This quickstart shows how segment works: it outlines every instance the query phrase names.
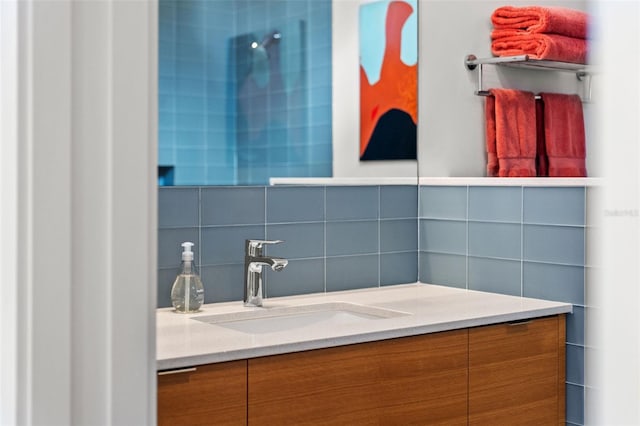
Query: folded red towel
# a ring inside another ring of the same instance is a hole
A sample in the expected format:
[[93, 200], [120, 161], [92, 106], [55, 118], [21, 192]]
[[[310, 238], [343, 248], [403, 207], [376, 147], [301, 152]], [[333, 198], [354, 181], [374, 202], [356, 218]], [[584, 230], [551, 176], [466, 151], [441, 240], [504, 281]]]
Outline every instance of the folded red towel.
[[500, 56], [513, 56], [526, 54], [535, 59], [539, 59], [577, 63], [583, 64], [587, 62], [587, 56], [588, 44], [586, 40], [582, 39], [553, 34], [523, 33], [516, 30], [494, 30], [491, 35], [492, 39], [491, 47], [493, 55]]
[[498, 166], [497, 175], [501, 177], [528, 177], [536, 175], [535, 163], [536, 151], [536, 137], [535, 102], [533, 93], [509, 89], [490, 89], [492, 96], [486, 97], [486, 126], [488, 162], [487, 170], [488, 176], [494, 176], [495, 165], [492, 150], [497, 158]]
[[549, 176], [562, 177], [587, 177], [585, 160], [586, 154], [585, 133], [582, 103], [579, 96], [548, 93], [540, 93], [544, 106], [544, 134], [546, 153], [548, 157]]
[[584, 12], [572, 9], [557, 7], [525, 6], [526, 7], [505, 6], [496, 9], [493, 13], [491, 17], [494, 28], [499, 29], [511, 29], [524, 31], [532, 33], [538, 33], [557, 34], [571, 37], [584, 39], [588, 37], [588, 15]]

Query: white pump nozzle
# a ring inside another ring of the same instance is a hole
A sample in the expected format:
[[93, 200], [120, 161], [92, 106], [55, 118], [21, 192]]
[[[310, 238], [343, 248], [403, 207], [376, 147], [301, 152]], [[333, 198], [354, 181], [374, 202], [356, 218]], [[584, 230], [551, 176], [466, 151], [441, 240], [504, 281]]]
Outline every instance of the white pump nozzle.
[[194, 257], [194, 255], [191, 248], [195, 245], [191, 242], [184, 242], [180, 245], [183, 247], [182, 258], [183, 261], [193, 261]]

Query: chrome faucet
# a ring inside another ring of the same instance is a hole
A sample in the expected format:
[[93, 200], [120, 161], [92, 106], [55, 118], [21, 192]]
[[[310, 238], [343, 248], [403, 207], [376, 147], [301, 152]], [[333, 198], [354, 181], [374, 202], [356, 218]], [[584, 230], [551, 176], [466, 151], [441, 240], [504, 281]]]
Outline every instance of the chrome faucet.
[[269, 266], [275, 271], [282, 271], [287, 265], [289, 260], [278, 258], [263, 256], [263, 246], [266, 244], [276, 244], [284, 241], [279, 240], [246, 240], [245, 245], [244, 279], [245, 283], [244, 292], [244, 306], [262, 307], [263, 287], [262, 267], [265, 265]]

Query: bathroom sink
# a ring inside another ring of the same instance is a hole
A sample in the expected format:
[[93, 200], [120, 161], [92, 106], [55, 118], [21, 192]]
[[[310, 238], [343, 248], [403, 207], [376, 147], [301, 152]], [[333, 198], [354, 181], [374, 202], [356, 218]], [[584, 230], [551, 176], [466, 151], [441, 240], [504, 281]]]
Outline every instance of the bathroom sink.
[[404, 312], [370, 306], [344, 302], [327, 303], [281, 307], [266, 307], [256, 310], [197, 317], [193, 318], [195, 320], [249, 334], [260, 334], [278, 332], [316, 326], [332, 327], [409, 315]]

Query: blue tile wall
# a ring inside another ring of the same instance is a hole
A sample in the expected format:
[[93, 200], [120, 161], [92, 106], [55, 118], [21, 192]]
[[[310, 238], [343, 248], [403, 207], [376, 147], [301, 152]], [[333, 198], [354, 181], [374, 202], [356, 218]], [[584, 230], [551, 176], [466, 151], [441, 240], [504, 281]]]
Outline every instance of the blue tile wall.
[[379, 194], [378, 187], [328, 187], [326, 190], [326, 214], [327, 220], [333, 221], [346, 220], [351, 220], [374, 219], [378, 218]]
[[325, 190], [321, 187], [267, 187], [267, 223], [274, 223], [301, 222], [311, 222], [324, 221], [325, 217]]
[[423, 282], [525, 297], [531, 297], [573, 303], [574, 313], [567, 316], [566, 357], [567, 366], [566, 389], [567, 394], [566, 417], [569, 424], [584, 424], [585, 289], [585, 211], [586, 187], [539, 187], [421, 186], [419, 190], [419, 265], [419, 280]]
[[321, 257], [320, 258], [304, 259], [289, 259], [289, 263], [284, 271], [277, 272], [267, 269], [265, 280], [266, 284], [265, 289], [265, 293], [272, 297], [325, 292], [325, 259]]
[[525, 223], [568, 225], [584, 226], [585, 222], [585, 188], [532, 188], [524, 188], [524, 219]]
[[420, 239], [420, 250], [428, 252], [444, 253], [466, 255], [467, 251], [467, 224], [462, 221], [439, 220], [429, 219], [421, 219], [419, 231]]
[[382, 220], [379, 222], [380, 242], [380, 252], [391, 252], [410, 251], [417, 246], [417, 229], [418, 223], [416, 219], [401, 219], [397, 220]]
[[199, 218], [198, 199], [200, 192], [197, 188], [184, 189], [172, 188], [166, 188], [166, 196], [159, 200], [158, 211], [158, 219], [159, 227], [163, 228], [176, 227], [197, 227], [199, 224]]
[[[265, 279], [266, 297], [272, 297], [416, 282], [418, 266], [417, 207], [417, 188], [413, 186], [309, 187], [288, 186], [260, 187], [179, 187], [159, 189], [159, 240], [158, 307], [170, 306], [169, 292], [180, 265], [181, 241], [194, 241], [196, 255], [205, 287], [205, 303], [240, 300], [243, 296], [244, 239], [283, 239], [285, 243], [266, 247], [267, 254], [286, 258], [291, 262], [283, 272], [267, 271]], [[304, 276], [304, 283], [298, 280]]]
[[379, 282], [379, 255], [360, 255], [358, 256], [332, 257], [327, 258], [326, 285], [326, 291], [336, 291], [372, 287], [371, 283]]
[[201, 188], [201, 207], [202, 217], [201, 221], [202, 225], [264, 224], [265, 220], [265, 197], [263, 188], [245, 187], [232, 188], [230, 187]]
[[[331, 0], [295, 1], [267, 0], [259, 1], [215, 0], [159, 0], [159, 165], [174, 167], [174, 185], [227, 185], [242, 184], [263, 185], [271, 176], [331, 176], [332, 167], [331, 141], [332, 105], [331, 94], [332, 80]], [[279, 30], [283, 36], [276, 47], [279, 61], [272, 63], [270, 81], [274, 82], [266, 92], [258, 90], [251, 94], [248, 108], [241, 108], [240, 99], [248, 94], [241, 86], [245, 78], [251, 78], [249, 56], [245, 55], [247, 40], [260, 40], [272, 30]], [[251, 136], [251, 149], [246, 143]]]
[[584, 425], [584, 387], [579, 385], [567, 384], [566, 387], [566, 419], [567, 423], [578, 425]]
[[446, 285], [461, 288], [466, 288], [467, 268], [467, 257], [463, 255], [457, 255], [420, 251], [419, 256], [419, 276], [421, 282], [430, 283], [436, 283], [440, 285]]
[[522, 188], [510, 187], [505, 188], [497, 187], [469, 187], [469, 219], [479, 221], [495, 221], [503, 223], [520, 223], [522, 216]]
[[407, 252], [387, 253], [381, 253], [380, 258], [380, 286], [392, 285], [400, 283], [410, 283], [417, 280], [418, 262], [418, 255], [417, 251], [405, 251]]
[[521, 259], [521, 229], [520, 225], [509, 223], [469, 222], [468, 227], [468, 255], [492, 258], [513, 259]]
[[484, 291], [518, 296], [522, 294], [521, 281], [521, 266], [519, 261], [474, 257], [468, 257], [468, 288], [474, 290]]
[[467, 219], [467, 193], [468, 191], [466, 187], [432, 186], [422, 186], [420, 189], [420, 198], [419, 196], [420, 209], [419, 214], [420, 218], [449, 219]]
[[384, 219], [392, 219], [415, 218], [418, 204], [418, 193], [417, 186], [382, 186], [380, 189], [380, 217]]

